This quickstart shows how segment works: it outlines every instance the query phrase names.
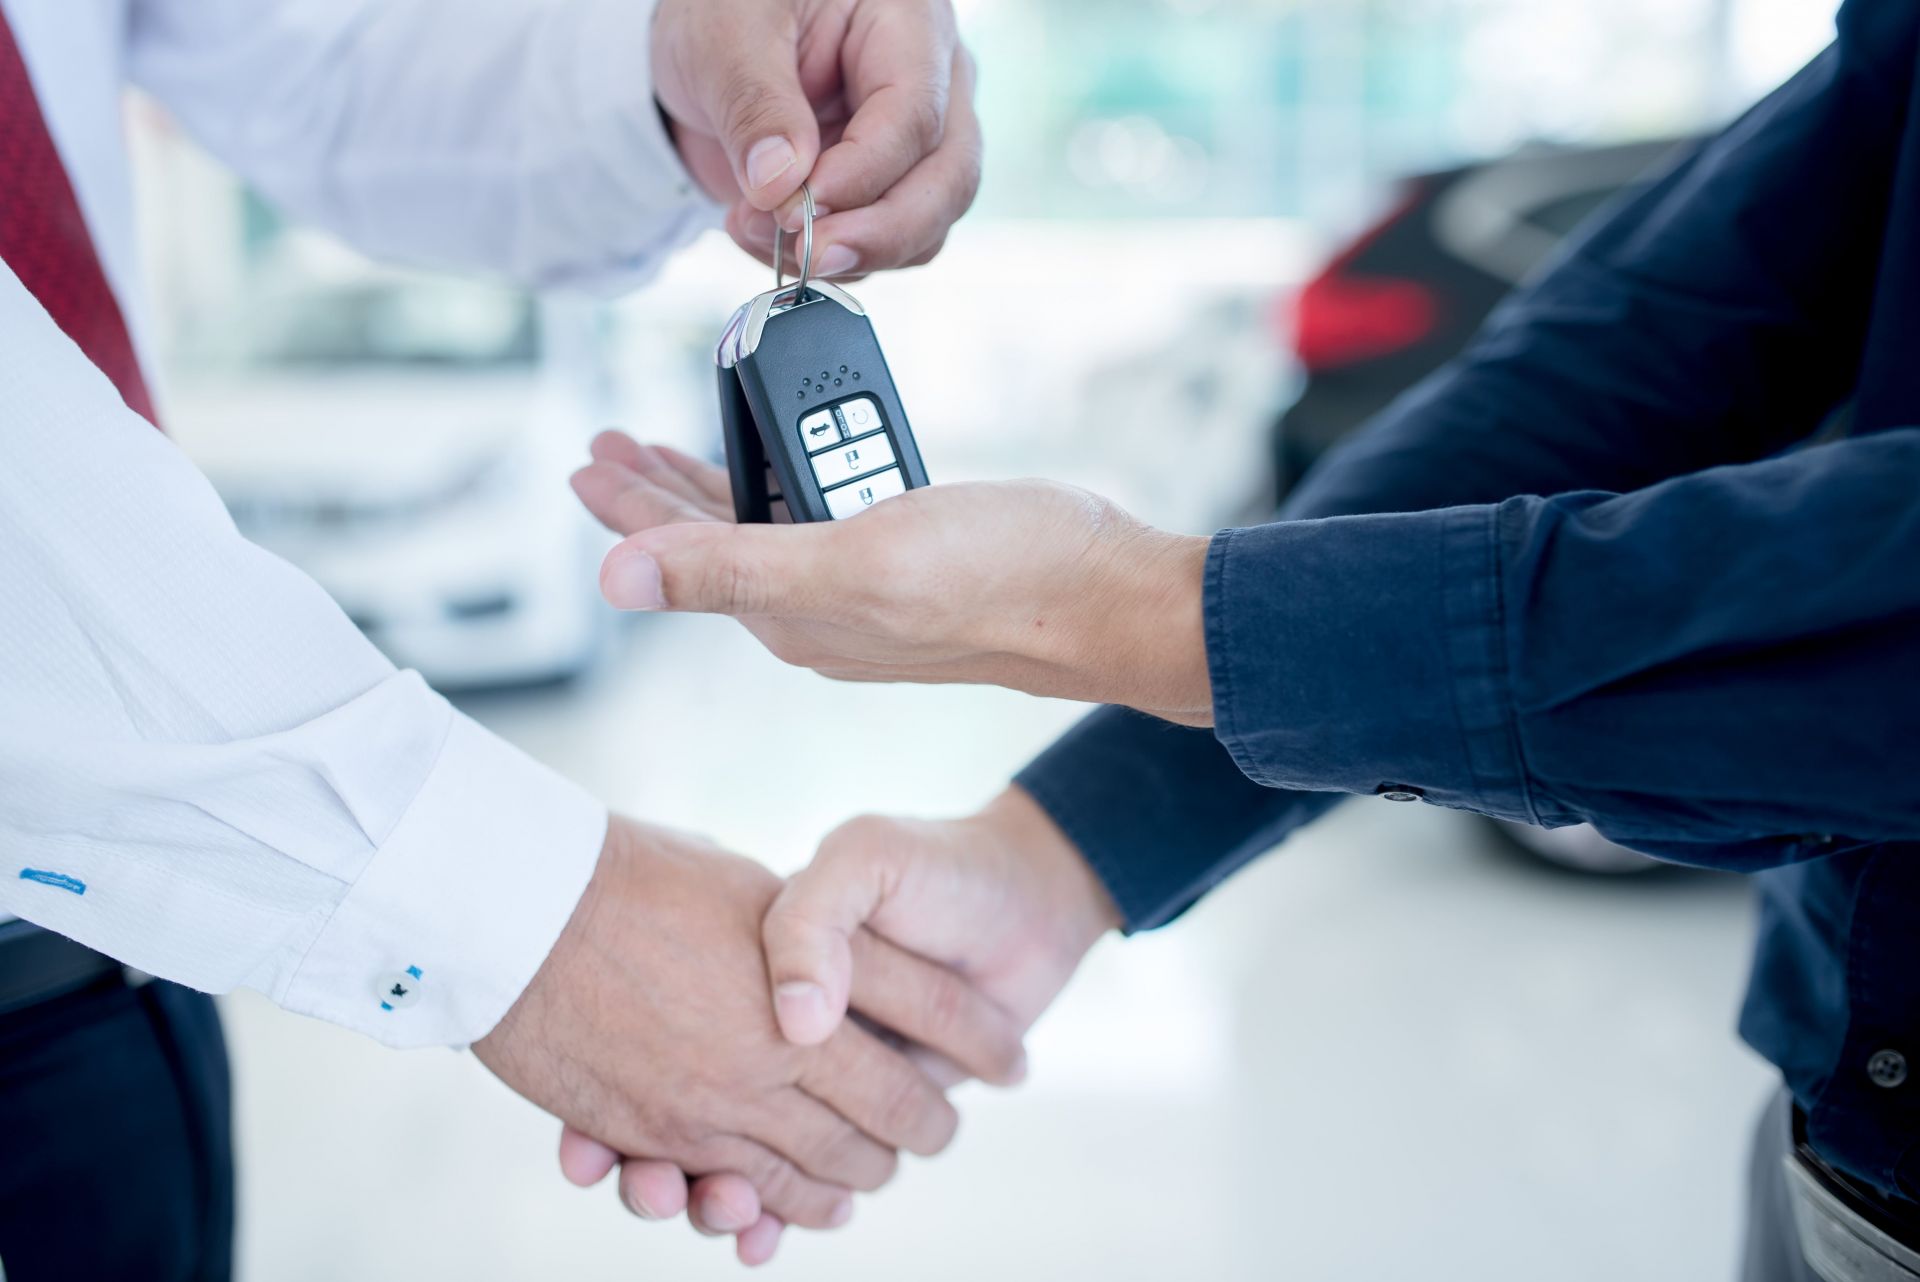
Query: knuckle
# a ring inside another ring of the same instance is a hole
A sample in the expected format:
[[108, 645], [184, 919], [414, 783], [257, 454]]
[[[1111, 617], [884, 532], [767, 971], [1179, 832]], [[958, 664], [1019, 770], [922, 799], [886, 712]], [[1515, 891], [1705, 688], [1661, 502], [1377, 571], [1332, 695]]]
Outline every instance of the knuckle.
[[[763, 920], [763, 938], [770, 952], [780, 953], [813, 952], [824, 930], [807, 905], [790, 903], [784, 897], [774, 902]], [[796, 959], [790, 955], [769, 958], [777, 966], [793, 964]]]
[[889, 1150], [880, 1149], [850, 1125], [839, 1127], [824, 1140], [817, 1155], [818, 1169], [809, 1172], [818, 1179], [840, 1181], [862, 1191], [874, 1191], [889, 1178], [890, 1171], [884, 1169]]
[[856, 870], [850, 866], [885, 853], [899, 836], [901, 822], [888, 816], [868, 812], [845, 821], [822, 841], [814, 866], [822, 876], [850, 876]]
[[967, 1029], [971, 1006], [968, 993], [962, 981], [948, 972], [940, 972], [934, 980], [925, 996], [924, 1010], [928, 1037], [940, 1041], [950, 1042]]
[[741, 1165], [741, 1155], [737, 1147], [726, 1139], [718, 1136], [704, 1136], [688, 1141], [674, 1158], [689, 1174], [702, 1175], [731, 1170], [737, 1171], [759, 1187], [760, 1181], [756, 1168]]
[[709, 565], [704, 586], [706, 598], [726, 612], [753, 612], [759, 606], [758, 577], [746, 561], [738, 556], [722, 556]]
[[804, 1178], [791, 1166], [783, 1162], [777, 1174], [771, 1175], [766, 1182], [755, 1181], [762, 1195], [763, 1205], [773, 1210], [787, 1221], [800, 1227], [821, 1228], [826, 1226], [832, 1198], [826, 1191]]
[[729, 79], [718, 93], [719, 119], [723, 135], [738, 142], [752, 141], [780, 126], [781, 98], [763, 81], [743, 71]]
[[930, 1091], [924, 1090], [909, 1074], [901, 1073], [887, 1086], [881, 1103], [880, 1120], [888, 1134], [912, 1138], [914, 1151], [921, 1151], [918, 1145], [925, 1142], [925, 1137], [937, 1131], [936, 1107]]
[[622, 1128], [623, 1135], [632, 1137], [630, 1141], [613, 1145], [630, 1153], [639, 1152], [678, 1162], [701, 1146], [707, 1136], [681, 1112], [674, 1109], [655, 1105], [634, 1105]]
[[794, 1168], [784, 1161], [769, 1158], [753, 1181], [764, 1202], [791, 1206], [798, 1200], [801, 1190], [800, 1178]]
[[922, 155], [931, 151], [941, 143], [945, 132], [945, 104], [942, 95], [929, 91], [923, 91], [914, 94], [908, 106], [905, 122], [907, 136]]

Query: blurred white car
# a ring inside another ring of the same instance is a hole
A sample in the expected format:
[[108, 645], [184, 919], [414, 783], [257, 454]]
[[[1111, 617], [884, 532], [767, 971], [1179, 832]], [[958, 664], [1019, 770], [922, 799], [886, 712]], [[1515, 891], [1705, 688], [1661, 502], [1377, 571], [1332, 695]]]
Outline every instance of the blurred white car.
[[610, 539], [585, 515], [566, 482], [584, 457], [594, 422], [575, 389], [585, 381], [559, 376], [540, 352], [538, 311], [524, 296], [460, 283], [374, 277], [301, 293], [252, 311], [246, 359], [177, 382], [167, 402], [169, 429], [212, 481], [245, 536], [312, 575], [387, 655], [445, 689], [548, 681], [578, 674], [596, 660], [613, 618], [597, 592], [597, 565]]

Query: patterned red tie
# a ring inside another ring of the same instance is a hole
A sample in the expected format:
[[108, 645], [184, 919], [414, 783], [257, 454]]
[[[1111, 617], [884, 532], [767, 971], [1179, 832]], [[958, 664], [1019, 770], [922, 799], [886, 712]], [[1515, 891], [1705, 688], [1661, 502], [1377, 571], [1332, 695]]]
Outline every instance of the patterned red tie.
[[56, 323], [113, 382], [129, 407], [153, 422], [157, 421], [122, 313], [106, 278], [65, 169], [46, 124], [4, 11], [0, 11], [0, 256], [48, 312]]

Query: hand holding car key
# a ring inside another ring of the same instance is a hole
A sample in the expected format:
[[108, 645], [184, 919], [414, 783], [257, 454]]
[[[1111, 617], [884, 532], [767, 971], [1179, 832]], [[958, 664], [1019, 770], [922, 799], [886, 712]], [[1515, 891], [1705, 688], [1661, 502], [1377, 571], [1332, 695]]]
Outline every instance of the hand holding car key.
[[796, 284], [784, 285], [784, 231], [775, 232], [776, 287], [737, 309], [715, 352], [723, 431], [736, 516], [739, 523], [816, 522], [853, 516], [883, 499], [929, 484], [907, 421], [871, 324], [860, 304], [837, 286], [811, 279], [814, 208], [810, 189], [803, 185], [802, 250]]

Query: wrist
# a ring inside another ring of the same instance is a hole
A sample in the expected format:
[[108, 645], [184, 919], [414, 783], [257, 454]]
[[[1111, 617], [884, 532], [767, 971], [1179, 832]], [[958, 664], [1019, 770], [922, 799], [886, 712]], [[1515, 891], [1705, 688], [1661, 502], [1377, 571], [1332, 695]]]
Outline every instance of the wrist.
[[1209, 540], [1143, 527], [1105, 558], [1105, 568], [1085, 595], [1088, 662], [1104, 675], [1099, 688], [1101, 701], [1127, 706], [1186, 726], [1212, 725], [1212, 693], [1205, 641], [1204, 579]]
[[1063, 830], [1030, 794], [1017, 785], [1011, 785], [984, 807], [970, 822], [988, 831], [990, 848], [1006, 851], [1030, 880], [1033, 897], [1046, 907], [1048, 917], [1060, 927], [1059, 941], [1074, 962], [1105, 935], [1123, 925], [1121, 913], [1103, 882]]

